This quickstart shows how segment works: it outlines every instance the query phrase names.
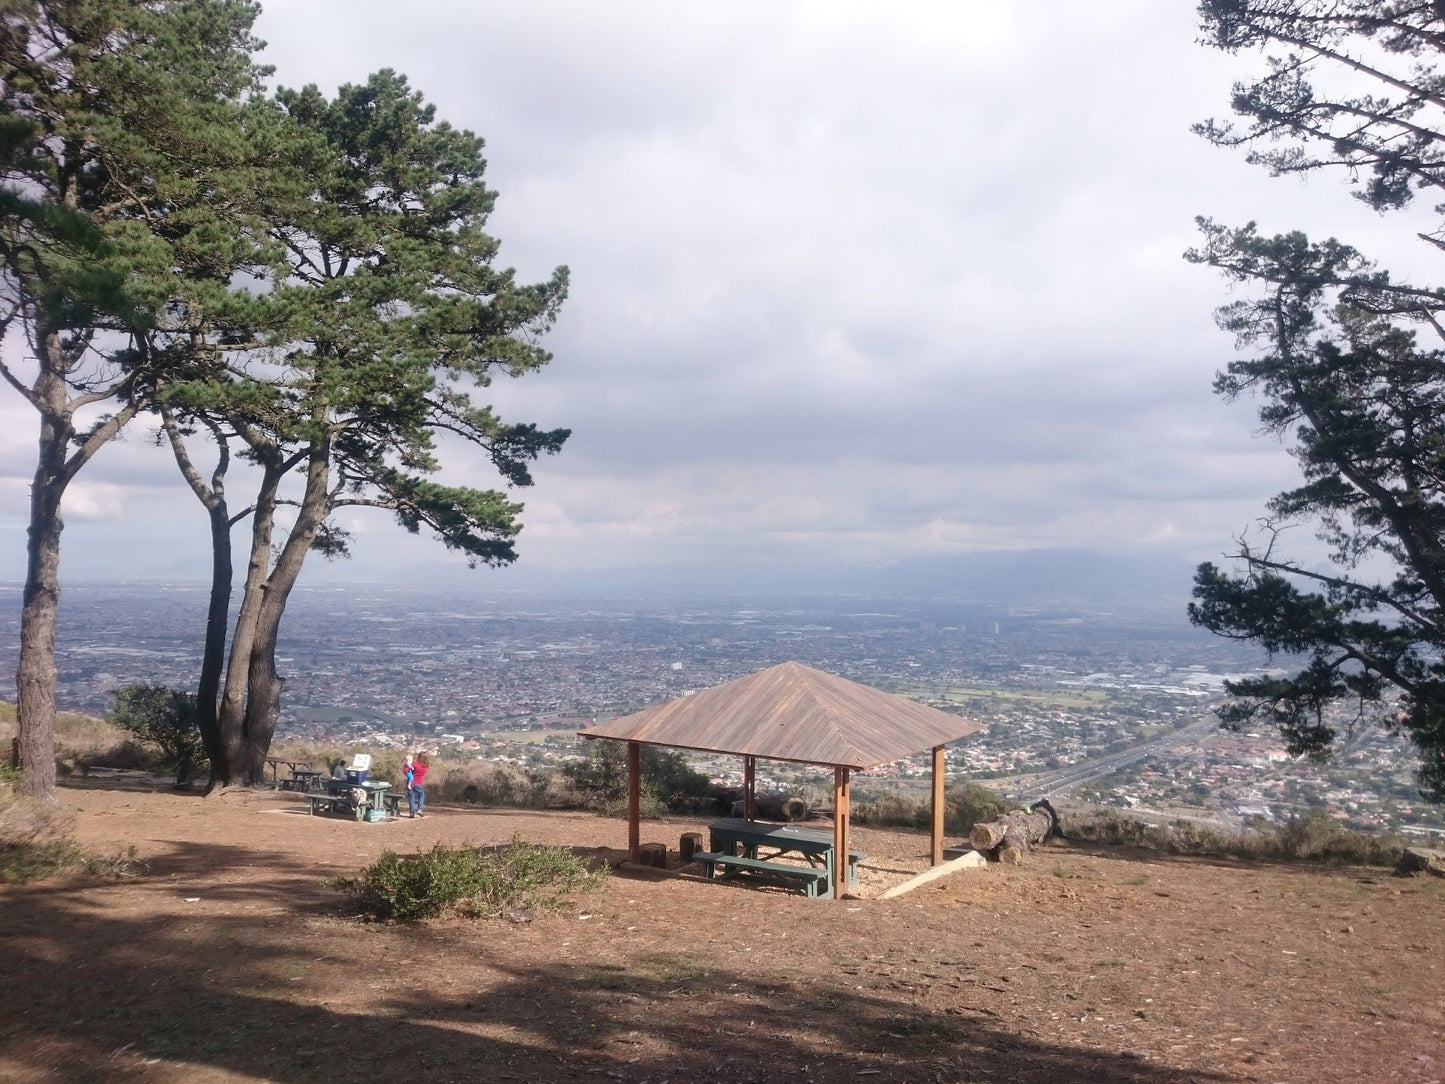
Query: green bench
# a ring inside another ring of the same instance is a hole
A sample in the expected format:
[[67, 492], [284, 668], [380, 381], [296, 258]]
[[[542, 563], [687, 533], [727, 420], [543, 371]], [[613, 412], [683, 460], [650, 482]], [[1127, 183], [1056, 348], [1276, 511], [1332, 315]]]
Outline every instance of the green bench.
[[[350, 791], [337, 794], [318, 793], [306, 795], [310, 805], [311, 815], [317, 815], [321, 812], [338, 813], [352, 816], [359, 821], [366, 815], [366, 806], [353, 806]], [[405, 800], [405, 793], [388, 791], [381, 794], [381, 800], [386, 811], [393, 816], [400, 816], [401, 803]]]
[[350, 793], [336, 795], [320, 793], [306, 795], [310, 805], [310, 813], [314, 816], [324, 811], [331, 813], [341, 813], [354, 816], [359, 820], [364, 813], [364, 807], [352, 807]]
[[719, 866], [728, 874], [745, 873], [782, 883], [785, 887], [799, 888], [810, 898], [829, 897], [831, 893], [827, 869], [810, 866], [801, 866], [712, 852], [698, 852], [692, 857], [701, 864], [708, 879], [715, 879]]

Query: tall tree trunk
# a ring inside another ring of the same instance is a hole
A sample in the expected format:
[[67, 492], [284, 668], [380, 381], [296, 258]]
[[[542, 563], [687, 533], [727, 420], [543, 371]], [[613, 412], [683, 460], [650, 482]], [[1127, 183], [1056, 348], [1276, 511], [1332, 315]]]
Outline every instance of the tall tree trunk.
[[219, 720], [219, 693], [225, 661], [225, 650], [233, 576], [231, 534], [231, 524], [225, 504], [208, 507], [213, 554], [213, 569], [201, 670], [197, 687], [198, 707], [198, 722], [203, 744], [211, 765], [211, 782], [207, 788], [225, 784], [232, 776], [226, 745], [222, 738]]
[[32, 485], [17, 683], [17, 719], [19, 764], [22, 774], [21, 791], [44, 803], [57, 803], [54, 746], [57, 672], [55, 662], [55, 645], [60, 591], [59, 566], [62, 523], [60, 504], [68, 479], [67, 456], [74, 431], [63, 374], [65, 370], [63, 347], [57, 331], [37, 329], [39, 372], [33, 388], [34, 401], [41, 418], [37, 464]]
[[[22, 773], [21, 791], [50, 805], [57, 802], [54, 751], [57, 676], [55, 650], [60, 590], [59, 575], [60, 543], [63, 524], [60, 508], [64, 493], [73, 475], [127, 424], [140, 406], [124, 381], [103, 392], [91, 392], [70, 400], [65, 376], [87, 344], [66, 343], [59, 331], [37, 325], [33, 338], [39, 370], [29, 396], [40, 417], [39, 447], [31, 495], [30, 521], [27, 538], [27, 571], [23, 597], [19, 660], [16, 678], [18, 696], [16, 758]], [[73, 415], [77, 405], [103, 401], [117, 395], [126, 403], [74, 447]]]
[[159, 406], [164, 428], [182, 476], [207, 511], [211, 536], [213, 565], [202, 662], [197, 688], [197, 723], [211, 771], [207, 792], [230, 781], [232, 769], [219, 721], [219, 694], [225, 663], [225, 650], [233, 577], [231, 529], [235, 521], [230, 517], [225, 492], [225, 479], [229, 468], [230, 450], [226, 435], [219, 424], [207, 418], [200, 419], [211, 431], [217, 447], [217, 462], [208, 485], [191, 459], [183, 433], [170, 406], [163, 401]]
[[32, 487], [26, 582], [24, 586], [17, 679], [18, 701], [17, 713], [19, 762], [22, 792], [42, 802], [57, 803], [54, 746], [57, 672], [55, 662], [55, 644], [60, 590], [59, 575], [60, 542], [63, 525], [59, 507], [65, 484], [64, 463], [71, 428], [61, 419], [48, 414], [42, 417], [39, 457]]
[[285, 472], [281, 463], [266, 464], [253, 515], [251, 548], [241, 604], [232, 637], [218, 719], [218, 729], [227, 771], [224, 776], [213, 776], [212, 787], [228, 785], [245, 777], [246, 753], [246, 703], [252, 651], [266, 587], [278, 489]]
[[283, 681], [275, 669], [275, 655], [280, 623], [290, 595], [317, 534], [330, 511], [331, 497], [327, 489], [329, 481], [329, 448], [319, 441], [312, 449], [307, 475], [307, 484], [298, 515], [272, 571], [266, 581], [251, 643], [244, 724], [245, 746], [240, 766], [248, 783], [255, 784], [263, 780], [265, 761], [279, 718]]

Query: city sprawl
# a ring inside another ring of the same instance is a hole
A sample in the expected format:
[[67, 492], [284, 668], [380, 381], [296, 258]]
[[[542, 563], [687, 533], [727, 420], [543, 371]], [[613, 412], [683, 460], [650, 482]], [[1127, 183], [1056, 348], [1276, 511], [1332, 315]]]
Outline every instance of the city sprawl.
[[[987, 729], [948, 750], [949, 776], [980, 781], [1018, 798], [1074, 796], [1146, 814], [1213, 819], [1229, 826], [1322, 808], [1349, 826], [1438, 834], [1445, 819], [1416, 796], [1409, 748], [1376, 725], [1357, 726], [1326, 764], [1292, 758], [1267, 723], [1240, 734], [1220, 731], [1215, 714], [1225, 677], [1265, 664], [1258, 652], [1190, 629], [1174, 607], [1125, 614], [1042, 607], [1026, 610], [824, 596], [780, 602], [642, 600], [608, 601], [348, 586], [299, 590], [289, 609], [277, 665], [286, 682], [281, 736], [364, 747], [446, 747], [451, 754], [536, 766], [557, 765], [581, 754], [575, 731], [595, 719], [626, 713], [790, 659], [971, 716]], [[77, 585], [67, 591], [61, 626], [59, 700], [63, 708], [103, 715], [117, 686], [143, 680], [190, 687], [198, 668], [206, 595], [203, 585]], [[860, 793], [921, 789], [929, 772], [925, 756], [867, 772], [856, 781]], [[818, 768], [760, 764], [761, 785], [779, 790], [822, 789]], [[694, 756], [698, 766], [720, 780], [734, 781], [741, 770], [736, 758]], [[18, 588], [9, 585], [0, 596], [11, 613], [18, 609]], [[13, 672], [16, 644], [10, 640], [0, 663]]]

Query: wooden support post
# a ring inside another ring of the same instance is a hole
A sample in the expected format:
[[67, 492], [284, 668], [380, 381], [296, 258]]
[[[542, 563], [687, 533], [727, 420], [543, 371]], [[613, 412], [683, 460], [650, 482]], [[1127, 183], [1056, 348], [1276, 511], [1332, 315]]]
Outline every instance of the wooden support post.
[[631, 740], [628, 744], [628, 860], [633, 863], [638, 863], [640, 859], [640, 744]]
[[849, 829], [849, 815], [850, 793], [849, 769], [845, 767], [835, 767], [834, 790], [834, 833], [833, 897], [840, 900], [849, 886], [849, 852], [850, 848]]
[[945, 747], [941, 745], [933, 749], [932, 776], [931, 864], [935, 866], [943, 862], [943, 843], [946, 802], [945, 801]]
[[744, 780], [743, 813], [744, 819], [751, 820], [755, 819], [756, 813], [756, 757], [748, 755], [744, 755]]

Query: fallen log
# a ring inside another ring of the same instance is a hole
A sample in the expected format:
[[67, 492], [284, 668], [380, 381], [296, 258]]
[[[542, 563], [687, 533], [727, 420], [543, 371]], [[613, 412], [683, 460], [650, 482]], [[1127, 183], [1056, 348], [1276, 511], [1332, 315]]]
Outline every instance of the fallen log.
[[1030, 849], [1045, 842], [1053, 836], [1061, 834], [1056, 812], [1047, 800], [1041, 800], [1027, 809], [1019, 809], [1006, 814], [994, 821], [974, 825], [968, 840], [975, 850], [993, 860], [1009, 864], [1020, 864]]
[[1445, 877], [1445, 850], [1408, 846], [1404, 850], [1396, 868], [1396, 874], [1402, 876], [1412, 876], [1418, 873], [1426, 873], [1439, 877]]

